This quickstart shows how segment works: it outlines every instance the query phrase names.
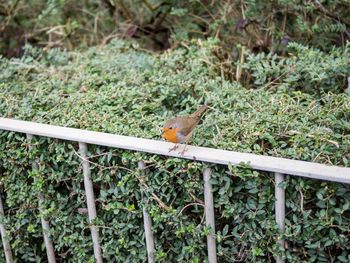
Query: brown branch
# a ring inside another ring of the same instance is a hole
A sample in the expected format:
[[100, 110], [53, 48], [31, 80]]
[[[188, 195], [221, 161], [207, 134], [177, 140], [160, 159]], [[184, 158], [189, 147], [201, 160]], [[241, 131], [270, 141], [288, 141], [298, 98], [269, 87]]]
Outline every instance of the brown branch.
[[334, 15], [327, 9], [317, 0], [315, 0], [315, 3], [317, 7], [318, 12], [319, 11], [330, 18], [335, 19], [335, 20], [344, 24], [348, 27], [350, 27], [350, 24], [342, 19], [342, 18], [339, 17]]

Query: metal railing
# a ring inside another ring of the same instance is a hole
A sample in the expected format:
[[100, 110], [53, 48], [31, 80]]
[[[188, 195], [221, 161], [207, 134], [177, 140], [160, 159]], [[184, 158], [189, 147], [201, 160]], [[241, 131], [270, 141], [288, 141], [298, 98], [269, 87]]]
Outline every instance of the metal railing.
[[[133, 137], [117, 135], [91, 131], [10, 119], [0, 118], [0, 130], [4, 130], [23, 133], [27, 134], [28, 141], [34, 136], [40, 136], [78, 142], [84, 175], [84, 186], [86, 194], [89, 222], [92, 222], [97, 217], [89, 163], [87, 159], [87, 148], [89, 144], [150, 153], [217, 164], [234, 165], [246, 163], [253, 169], [275, 173], [275, 208], [276, 222], [282, 234], [285, 226], [285, 192], [281, 185], [286, 175], [298, 176], [344, 183], [350, 183], [350, 168], [331, 166], [315, 163], [288, 159], [222, 150], [203, 147], [190, 146], [187, 152], [180, 156], [177, 152], [169, 152], [169, 148], [174, 145], [167, 142]], [[211, 169], [205, 169], [203, 173], [204, 185], [204, 197], [205, 217], [206, 225], [211, 227], [211, 232], [207, 237], [208, 262], [217, 263], [215, 232], [214, 206], [212, 190], [209, 182], [211, 174]], [[147, 211], [143, 208], [144, 225], [148, 262], [154, 263], [154, 242], [151, 228], [152, 224], [151, 218]], [[48, 238], [49, 222], [42, 218], [41, 220], [47, 256], [50, 263], [56, 262], [53, 242]], [[97, 228], [92, 224], [90, 224], [95, 260], [99, 263], [103, 261]], [[11, 248], [6, 235], [6, 226], [2, 223], [0, 227], [6, 262], [13, 262]], [[145, 173], [145, 164], [140, 160], [138, 167]], [[2, 202], [0, 198], [0, 216], [4, 216]], [[38, 199], [40, 210], [43, 196], [39, 193]], [[283, 258], [277, 257], [276, 262], [284, 262]], [[284, 247], [284, 240], [280, 239], [279, 243]], [[34, 164], [32, 169], [37, 169]]]

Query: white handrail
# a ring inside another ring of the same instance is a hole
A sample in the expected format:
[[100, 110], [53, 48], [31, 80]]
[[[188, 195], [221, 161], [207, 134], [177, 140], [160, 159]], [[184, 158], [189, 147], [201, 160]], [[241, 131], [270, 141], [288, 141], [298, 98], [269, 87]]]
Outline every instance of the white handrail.
[[214, 204], [214, 200], [211, 183], [210, 184], [211, 173], [212, 173], [210, 168], [206, 168], [203, 173], [204, 189], [204, 195], [206, 226], [210, 226], [210, 232], [207, 236], [208, 259], [208, 263], [217, 263], [216, 237], [215, 236], [215, 225]]
[[[44, 209], [43, 204], [45, 199], [43, 193], [39, 190], [38, 197], [38, 207], [40, 212], [40, 216], [42, 227], [47, 256], [48, 262], [51, 263], [56, 263], [55, 253], [54, 250], [54, 246], [51, 238], [49, 235], [50, 230], [50, 226], [49, 221], [48, 221], [44, 218], [43, 211]], [[32, 167], [32, 169], [38, 172], [38, 164], [35, 162], [33, 162]], [[32, 134], [27, 134], [27, 138], [30, 142], [33, 138]], [[30, 143], [29, 147], [30, 151], [33, 147]], [[37, 180], [37, 179], [38, 178], [34, 179]]]
[[[284, 180], [284, 175], [279, 173], [275, 173], [275, 199], [276, 197], [275, 206], [275, 219], [281, 233], [285, 232], [285, 189], [281, 186], [280, 185]], [[285, 246], [285, 241], [284, 239], [280, 239], [276, 241], [284, 248]], [[280, 257], [276, 257], [276, 263], [283, 263], [286, 261]]]
[[280, 173], [305, 177], [346, 183], [350, 183], [350, 168], [341, 167], [303, 161], [245, 153], [202, 147], [190, 146], [183, 156], [180, 156], [178, 152], [173, 151], [169, 153], [169, 149], [174, 144], [156, 140], [153, 140], [91, 131], [30, 122], [4, 118], [0, 118], [0, 129], [5, 130], [24, 133], [72, 141], [124, 149], [151, 153], [213, 163], [229, 165], [236, 165], [242, 163], [249, 164], [251, 168], [258, 170]]
[[88, 212], [89, 224], [91, 234], [93, 243], [93, 247], [96, 263], [103, 263], [102, 253], [101, 248], [99, 241], [99, 233], [97, 227], [92, 223], [97, 217], [96, 207], [93, 187], [93, 183], [91, 178], [91, 174], [90, 165], [87, 159], [87, 154], [88, 148], [85, 143], [79, 142], [79, 151], [82, 159], [82, 164], [84, 179], [84, 187], [86, 196], [86, 200]]
[[[9, 242], [7, 233], [6, 228], [4, 223], [0, 222], [0, 232], [2, 240], [4, 251], [5, 256], [6, 260], [7, 263], [13, 263], [13, 257], [11, 247]], [[0, 216], [1, 218], [4, 217], [5, 213], [4, 212], [3, 204], [1, 196], [0, 197]]]

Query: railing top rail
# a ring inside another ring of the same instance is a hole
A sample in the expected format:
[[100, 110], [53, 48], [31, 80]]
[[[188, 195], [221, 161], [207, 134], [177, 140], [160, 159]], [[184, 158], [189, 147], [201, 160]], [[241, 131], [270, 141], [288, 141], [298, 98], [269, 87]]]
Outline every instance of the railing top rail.
[[5, 130], [42, 136], [66, 140], [130, 150], [162, 155], [212, 163], [228, 165], [236, 165], [240, 163], [245, 163], [250, 165], [253, 169], [265, 171], [281, 173], [312, 178], [346, 183], [350, 183], [350, 168], [324, 165], [322, 164], [296, 160], [245, 153], [210, 148], [204, 147], [190, 146], [183, 156], [179, 156], [178, 152], [173, 151], [169, 153], [169, 149], [174, 144], [166, 142], [155, 140], [126, 136], [77, 129], [11, 119], [4, 118], [0, 118], [0, 130]]

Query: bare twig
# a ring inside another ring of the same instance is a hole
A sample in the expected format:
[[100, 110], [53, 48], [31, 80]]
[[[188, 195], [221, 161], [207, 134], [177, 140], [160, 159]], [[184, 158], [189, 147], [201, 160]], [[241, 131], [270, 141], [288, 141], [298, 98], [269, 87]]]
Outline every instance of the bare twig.
[[185, 209], [191, 206], [197, 205], [200, 206], [205, 207], [205, 205], [201, 203], [192, 203], [188, 204], [182, 208], [178, 214], [179, 217]]
[[75, 155], [77, 155], [80, 159], [96, 166], [103, 169], [103, 170], [118, 169], [122, 169], [130, 172], [134, 172], [134, 171], [128, 168], [120, 166], [104, 166], [97, 163], [91, 161], [86, 158], [82, 157], [74, 148], [72, 148]]

